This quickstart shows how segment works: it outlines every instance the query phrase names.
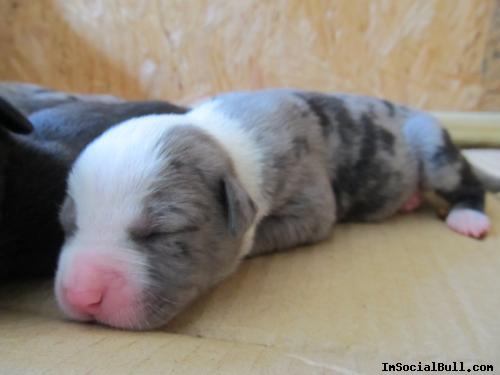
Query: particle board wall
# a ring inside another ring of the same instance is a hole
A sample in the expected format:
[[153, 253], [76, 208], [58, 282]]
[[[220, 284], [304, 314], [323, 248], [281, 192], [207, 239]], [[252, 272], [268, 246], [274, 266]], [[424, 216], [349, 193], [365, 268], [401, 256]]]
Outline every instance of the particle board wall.
[[0, 5], [0, 40], [2, 51], [0, 79], [32, 81], [62, 89], [90, 92], [110, 92], [130, 98], [167, 98], [185, 103], [221, 91], [269, 86], [290, 86], [330, 91], [345, 91], [376, 95], [428, 109], [455, 110], [500, 110], [500, 1], [496, 0], [261, 0], [143, 0], [1, 0]]

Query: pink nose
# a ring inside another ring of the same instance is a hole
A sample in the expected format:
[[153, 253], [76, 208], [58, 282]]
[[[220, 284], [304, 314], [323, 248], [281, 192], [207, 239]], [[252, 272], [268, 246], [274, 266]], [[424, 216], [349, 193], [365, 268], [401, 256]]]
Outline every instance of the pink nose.
[[147, 280], [140, 277], [142, 269], [136, 266], [137, 261], [125, 252], [108, 250], [76, 249], [60, 262], [56, 278], [55, 290], [58, 303], [62, 310], [72, 319], [85, 321], [92, 320], [112, 326], [127, 328], [139, 327], [143, 316], [141, 298], [143, 291], [142, 280]]
[[102, 284], [100, 289], [95, 289], [81, 290], [74, 288], [66, 288], [64, 291], [64, 297], [66, 301], [70, 306], [74, 310], [80, 314], [93, 316], [99, 313], [101, 305], [107, 286]]
[[79, 316], [89, 318], [98, 319], [104, 316], [109, 317], [114, 315], [121, 314], [121, 311], [128, 306], [133, 305], [134, 295], [135, 294], [130, 281], [125, 276], [125, 272], [121, 270], [121, 267], [114, 262], [96, 257], [81, 257], [73, 264], [61, 286], [61, 293], [60, 297], [64, 305]]

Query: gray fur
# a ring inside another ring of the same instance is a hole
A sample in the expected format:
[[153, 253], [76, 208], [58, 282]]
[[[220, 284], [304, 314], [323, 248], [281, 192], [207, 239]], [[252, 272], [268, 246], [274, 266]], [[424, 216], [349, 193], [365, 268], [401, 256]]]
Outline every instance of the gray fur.
[[[465, 160], [435, 119], [421, 112], [379, 99], [349, 95], [334, 95], [288, 90], [268, 90], [258, 92], [230, 93], [213, 98], [217, 111], [236, 121], [257, 144], [264, 161], [262, 192], [271, 209], [258, 224], [250, 256], [281, 250], [322, 240], [329, 236], [336, 222], [350, 220], [380, 220], [395, 214], [416, 191], [423, 189], [435, 190], [454, 206], [465, 206], [481, 210], [484, 198], [484, 191]], [[155, 282], [145, 291], [141, 301], [146, 317], [132, 328], [150, 328], [163, 324], [203, 291], [235, 270], [241, 258], [240, 251], [244, 233], [254, 218], [255, 206], [236, 177], [232, 161], [221, 145], [201, 130], [187, 123], [171, 130], [168, 137], [159, 140], [165, 155], [165, 165], [143, 202], [143, 212], [128, 232], [131, 247], [147, 256], [150, 276]], [[63, 218], [75, 215], [64, 214]]]
[[[164, 166], [162, 175], [153, 188], [153, 192], [144, 199], [144, 210], [143, 215], [154, 229], [148, 236], [131, 236], [132, 242], [147, 254], [150, 264], [158, 265], [150, 269], [150, 275], [155, 282], [144, 303], [151, 308], [148, 318], [148, 326], [154, 326], [165, 322], [165, 312], [172, 316], [204, 290], [234, 271], [239, 261], [239, 251], [243, 235], [252, 221], [255, 211], [253, 204], [235, 176], [231, 161], [219, 146], [209, 137], [186, 125], [167, 139], [163, 140], [165, 150], [169, 155], [170, 162]], [[193, 143], [198, 145], [196, 154], [191, 151]]]
[[[259, 139], [269, 164], [265, 169], [265, 190], [272, 205], [271, 213], [259, 226], [252, 255], [314, 242], [324, 239], [335, 221], [356, 220], [380, 220], [395, 214], [414, 192], [422, 189], [434, 190], [455, 206], [465, 206], [479, 210], [483, 210], [484, 190], [468, 164], [451, 141], [446, 131], [430, 115], [382, 100], [361, 96], [337, 94], [332, 95], [288, 90], [269, 90], [258, 93], [233, 93], [217, 98], [221, 110], [246, 125], [249, 132]], [[309, 153], [297, 154], [290, 139], [307, 139]], [[327, 179], [330, 183], [325, 187], [322, 182]], [[332, 205], [332, 192], [335, 199]]]
[[0, 82], [0, 90], [1, 96], [7, 100], [24, 115], [28, 116], [35, 112], [63, 104], [73, 103], [87, 101], [109, 103], [114, 103], [123, 102], [123, 99], [109, 95], [93, 95], [73, 93], [58, 91], [34, 84], [29, 83], [9, 82]]
[[[404, 138], [402, 126], [411, 113], [407, 108], [394, 105], [390, 111], [384, 102], [373, 98], [345, 95], [332, 95], [284, 90], [268, 90], [258, 93], [235, 93], [219, 97], [221, 110], [244, 124], [260, 143], [269, 162], [266, 166], [265, 189], [273, 206], [282, 207], [296, 192], [300, 192], [309, 181], [298, 182], [309, 169], [308, 163], [323, 172], [331, 183], [335, 192], [337, 206], [336, 215], [339, 220], [367, 220], [382, 219], [395, 212], [418, 187], [418, 159], [412, 156]], [[298, 139], [305, 140], [309, 149], [307, 155], [298, 155], [294, 142]]]
[[[175, 128], [168, 136], [159, 140], [166, 158], [161, 173], [149, 189], [142, 202], [142, 212], [127, 230], [129, 246], [139, 250], [147, 259], [151, 266], [148, 271], [151, 284], [141, 301], [147, 321], [141, 322], [142, 328], [158, 326], [177, 313], [204, 290], [234, 271], [240, 261], [239, 252], [243, 237], [255, 214], [253, 203], [236, 177], [231, 161], [228, 156], [212, 138], [188, 125]], [[68, 196], [60, 215], [68, 241], [75, 235], [75, 206]], [[196, 144], [196, 152], [192, 151]]]

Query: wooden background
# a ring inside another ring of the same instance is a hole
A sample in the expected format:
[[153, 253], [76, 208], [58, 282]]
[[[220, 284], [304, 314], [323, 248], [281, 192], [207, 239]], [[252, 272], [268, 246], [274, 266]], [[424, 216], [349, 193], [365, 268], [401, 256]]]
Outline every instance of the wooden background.
[[31, 81], [63, 89], [87, 92], [110, 92], [130, 98], [163, 98], [185, 103], [221, 91], [276, 86], [289, 86], [330, 91], [348, 91], [380, 96], [427, 109], [456, 110], [500, 110], [500, 0], [200, 0], [0, 0], [0, 42], [2, 53], [0, 64], [0, 79]]

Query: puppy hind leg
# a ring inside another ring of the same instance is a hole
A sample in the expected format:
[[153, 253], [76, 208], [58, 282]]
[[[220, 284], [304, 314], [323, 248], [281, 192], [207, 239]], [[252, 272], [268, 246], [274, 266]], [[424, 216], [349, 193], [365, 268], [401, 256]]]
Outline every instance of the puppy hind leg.
[[453, 230], [461, 234], [475, 238], [483, 238], [491, 227], [488, 217], [484, 213], [484, 198], [485, 192], [481, 183], [474, 174], [471, 167], [455, 145], [453, 144], [447, 131], [440, 126], [436, 119], [428, 115], [422, 114], [410, 118], [404, 126], [404, 132], [407, 140], [417, 153], [421, 161], [424, 184], [446, 200], [452, 207], [446, 219], [447, 225]]
[[419, 190], [412, 195], [400, 209], [399, 212], [402, 213], [407, 214], [405, 213], [410, 213], [416, 210], [423, 204], [424, 200], [422, 193]]

